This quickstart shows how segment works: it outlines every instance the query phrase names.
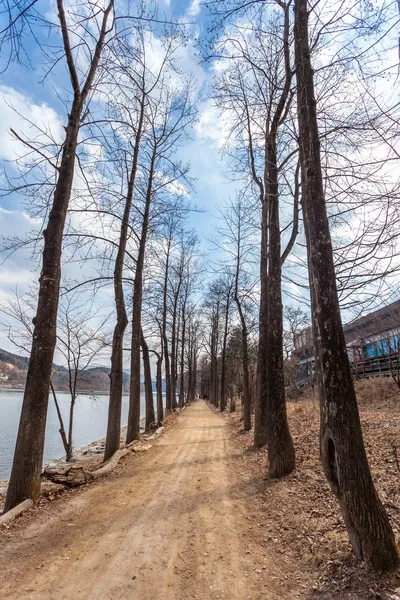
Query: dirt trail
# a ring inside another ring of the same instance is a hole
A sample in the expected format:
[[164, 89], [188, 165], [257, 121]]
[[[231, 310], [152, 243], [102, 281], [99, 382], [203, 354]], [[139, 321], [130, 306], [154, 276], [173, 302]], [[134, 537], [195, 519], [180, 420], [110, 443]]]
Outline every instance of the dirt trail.
[[288, 564], [280, 566], [282, 556], [272, 554], [260, 542], [257, 530], [257, 517], [252, 515], [252, 498], [258, 491], [234, 469], [240, 458], [229, 439], [229, 430], [224, 419], [199, 400], [184, 411], [178, 424], [166, 433], [145, 456], [129, 458], [119, 474], [72, 495], [65, 501], [56, 500], [44, 515], [41, 509], [23, 526], [3, 541], [0, 551], [0, 597], [4, 600], [171, 600], [198, 599], [261, 600], [302, 598], [288, 578]]

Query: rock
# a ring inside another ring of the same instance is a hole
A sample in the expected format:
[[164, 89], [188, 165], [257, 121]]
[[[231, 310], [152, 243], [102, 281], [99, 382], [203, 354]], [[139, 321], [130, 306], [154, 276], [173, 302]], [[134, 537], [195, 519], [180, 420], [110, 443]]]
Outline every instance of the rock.
[[84, 454], [80, 455], [78, 455], [71, 458], [70, 461], [71, 463], [78, 462], [82, 461], [84, 458]]
[[140, 442], [133, 447], [133, 451], [136, 453], [139, 453], [147, 451], [152, 447], [151, 444], [146, 444], [142, 442]]
[[154, 432], [155, 433], [146, 439], [148, 439], [150, 440], [155, 438], [159, 436], [162, 432], [164, 429], [163, 425]]

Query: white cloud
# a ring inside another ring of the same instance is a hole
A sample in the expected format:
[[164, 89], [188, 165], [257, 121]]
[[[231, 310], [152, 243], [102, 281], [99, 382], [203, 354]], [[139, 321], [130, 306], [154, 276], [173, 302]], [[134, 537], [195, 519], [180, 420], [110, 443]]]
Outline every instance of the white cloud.
[[213, 101], [214, 100], [206, 100], [199, 105], [199, 118], [195, 126], [196, 137], [203, 141], [206, 141], [219, 148], [222, 148], [227, 138], [229, 129], [224, 117], [220, 115]]
[[[37, 104], [29, 97], [11, 87], [4, 86], [0, 86], [0, 109], [2, 116], [0, 123], [0, 158], [8, 160], [15, 160], [21, 153], [23, 146], [19, 141], [12, 136], [11, 129], [14, 129], [18, 135], [29, 140], [35, 139], [49, 143], [51, 139], [58, 143], [62, 140], [63, 129], [62, 124], [56, 112], [45, 103]], [[43, 132], [39, 133], [38, 128]]]
[[187, 10], [187, 15], [193, 17], [198, 16], [201, 11], [201, 0], [192, 0], [192, 1]]

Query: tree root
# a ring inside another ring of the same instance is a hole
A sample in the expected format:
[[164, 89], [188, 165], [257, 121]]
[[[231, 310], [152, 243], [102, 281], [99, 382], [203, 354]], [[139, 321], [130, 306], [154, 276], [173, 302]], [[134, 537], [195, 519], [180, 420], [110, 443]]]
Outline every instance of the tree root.
[[6, 513], [0, 516], [0, 527], [8, 523], [15, 518], [33, 506], [34, 503], [32, 499], [27, 499], [10, 510]]

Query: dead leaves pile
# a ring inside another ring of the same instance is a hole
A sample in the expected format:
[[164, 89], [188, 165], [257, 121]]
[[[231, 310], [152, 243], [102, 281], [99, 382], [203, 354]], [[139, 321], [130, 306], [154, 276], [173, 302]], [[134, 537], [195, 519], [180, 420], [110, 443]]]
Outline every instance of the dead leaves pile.
[[[296, 470], [283, 480], [269, 481], [267, 477], [267, 449], [252, 450], [252, 432], [246, 433], [241, 432], [242, 425], [238, 415], [228, 415], [232, 429], [234, 444], [242, 449], [240, 462], [243, 469], [243, 474], [257, 489], [254, 499], [258, 522], [259, 543], [295, 560], [299, 565], [299, 585], [304, 591], [302, 597], [323, 600], [367, 599], [400, 600], [400, 574], [372, 575], [355, 562], [344, 524], [336, 501], [324, 476], [319, 458], [319, 416], [318, 399], [309, 391], [296, 402], [288, 404], [289, 423], [296, 450]], [[356, 387], [365, 444], [375, 484], [391, 520], [396, 538], [400, 543], [400, 391], [390, 379], [357, 382]]]

